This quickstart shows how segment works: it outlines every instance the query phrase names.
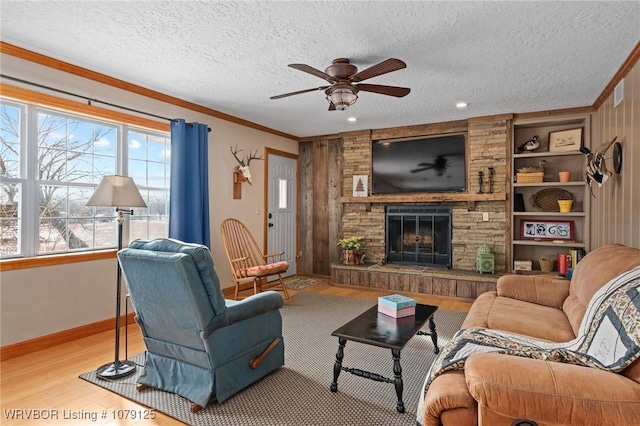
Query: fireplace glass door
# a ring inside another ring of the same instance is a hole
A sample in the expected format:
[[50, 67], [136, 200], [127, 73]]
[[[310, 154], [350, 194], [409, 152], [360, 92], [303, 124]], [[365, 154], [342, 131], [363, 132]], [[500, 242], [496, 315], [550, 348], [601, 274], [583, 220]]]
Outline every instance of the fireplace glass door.
[[430, 206], [418, 207], [400, 206], [402, 207], [387, 207], [386, 218], [386, 258], [388, 262], [446, 267], [451, 267], [451, 207], [434, 207]]

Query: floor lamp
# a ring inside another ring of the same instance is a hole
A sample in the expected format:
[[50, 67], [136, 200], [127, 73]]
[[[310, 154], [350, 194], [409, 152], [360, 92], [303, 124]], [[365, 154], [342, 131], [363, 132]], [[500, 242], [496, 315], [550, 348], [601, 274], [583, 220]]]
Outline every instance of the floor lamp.
[[[118, 232], [118, 251], [122, 249], [122, 232], [125, 213], [132, 216], [133, 212], [132, 207], [147, 207], [132, 178], [116, 175], [104, 176], [86, 205], [99, 207], [115, 207], [117, 212]], [[115, 362], [100, 366], [97, 370], [97, 376], [106, 379], [116, 379], [127, 376], [135, 371], [135, 363], [127, 360], [119, 361], [120, 337], [121, 305], [121, 269], [117, 263], [116, 317], [115, 334]]]

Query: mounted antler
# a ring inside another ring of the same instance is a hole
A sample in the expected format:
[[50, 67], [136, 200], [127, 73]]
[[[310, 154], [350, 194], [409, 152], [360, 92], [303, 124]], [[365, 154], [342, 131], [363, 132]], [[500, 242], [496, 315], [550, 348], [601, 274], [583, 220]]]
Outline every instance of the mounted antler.
[[257, 148], [254, 154], [250, 149], [249, 157], [245, 156], [241, 159], [236, 155], [244, 150], [239, 149], [237, 143], [234, 150], [234, 147], [230, 147], [231, 152], [239, 164], [236, 168], [234, 180], [234, 183], [247, 182], [251, 185], [251, 176], [249, 167], [251, 160], [257, 159], [262, 160], [264, 156], [257, 156], [258, 152]]
[[263, 158], [263, 156], [262, 155], [258, 157], [257, 154], [258, 154], [258, 150], [257, 148], [255, 153], [249, 152], [249, 157], [247, 158], [247, 162], [246, 166], [248, 167], [250, 163], [251, 160], [254, 159], [262, 160]]
[[238, 159], [237, 153], [244, 151], [242, 149], [238, 149], [238, 145], [236, 143], [235, 151], [233, 147], [230, 147], [231, 152], [238, 162], [242, 167], [246, 167], [246, 166], [243, 159], [242, 161], [239, 157]]

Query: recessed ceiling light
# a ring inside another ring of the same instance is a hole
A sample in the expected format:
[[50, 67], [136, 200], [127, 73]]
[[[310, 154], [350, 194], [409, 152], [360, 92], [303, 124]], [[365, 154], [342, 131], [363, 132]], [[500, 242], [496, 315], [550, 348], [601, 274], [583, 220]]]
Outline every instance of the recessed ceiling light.
[[468, 106], [468, 103], [464, 102], [458, 102], [456, 105], [457, 108], [464, 108]]
[[347, 119], [349, 122], [353, 122], [357, 121], [357, 118], [356, 117], [350, 117]]

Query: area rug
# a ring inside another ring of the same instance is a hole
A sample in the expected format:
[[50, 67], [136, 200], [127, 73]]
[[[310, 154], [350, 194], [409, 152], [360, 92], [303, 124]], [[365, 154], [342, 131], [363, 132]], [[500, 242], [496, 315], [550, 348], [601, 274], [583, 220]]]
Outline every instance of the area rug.
[[323, 278], [300, 276], [297, 275], [285, 278], [284, 277], [285, 284], [288, 289], [297, 290], [301, 290], [318, 283], [324, 281], [328, 281], [328, 278]]
[[[338, 340], [330, 334], [339, 327], [376, 303], [375, 301], [326, 295], [315, 293], [301, 293], [282, 308], [285, 361], [284, 366], [221, 404], [212, 403], [198, 413], [189, 412], [190, 403], [185, 399], [170, 393], [152, 389], [137, 393], [134, 386], [136, 375], [118, 381], [106, 381], [96, 378], [95, 372], [83, 374], [81, 378], [143, 405], [164, 413], [182, 422], [193, 425], [242, 426], [266, 425], [273, 426], [296, 426], [303, 425], [336, 426], [340, 425], [363, 426], [379, 425], [392, 426], [414, 426], [420, 388], [435, 357], [430, 336], [414, 336], [400, 353], [404, 387], [403, 400], [407, 411], [401, 414], [396, 411], [397, 398], [393, 384], [377, 382], [343, 372], [338, 379], [338, 393], [332, 393], [329, 388], [333, 378], [333, 370]], [[390, 350], [348, 341], [344, 351], [343, 366], [364, 369], [393, 379], [393, 363]], [[439, 310], [434, 315], [440, 348], [444, 346], [462, 324], [465, 313]], [[143, 364], [143, 354], [133, 357], [137, 363]]]

